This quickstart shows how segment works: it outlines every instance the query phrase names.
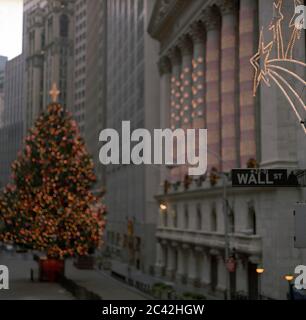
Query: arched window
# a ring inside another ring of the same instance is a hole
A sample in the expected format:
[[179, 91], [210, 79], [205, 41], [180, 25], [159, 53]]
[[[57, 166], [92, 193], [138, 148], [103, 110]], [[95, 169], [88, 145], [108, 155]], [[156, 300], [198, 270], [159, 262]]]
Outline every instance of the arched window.
[[60, 16], [60, 37], [64, 37], [64, 38], [68, 37], [69, 29], [69, 19], [67, 15], [64, 14]]
[[212, 207], [210, 220], [211, 230], [212, 232], [216, 232], [217, 230], [217, 215], [216, 206], [214, 203]]

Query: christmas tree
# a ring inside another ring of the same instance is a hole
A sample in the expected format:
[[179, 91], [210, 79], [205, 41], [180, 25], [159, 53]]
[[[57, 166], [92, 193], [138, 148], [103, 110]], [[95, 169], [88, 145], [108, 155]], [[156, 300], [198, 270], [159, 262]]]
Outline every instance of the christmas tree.
[[85, 148], [85, 144], [79, 133], [78, 126], [69, 113], [64, 110], [60, 104], [53, 102], [38, 119], [26, 138], [24, 151], [19, 154], [18, 158], [12, 166], [13, 176], [13, 184], [6, 187], [0, 198], [0, 222], [2, 226], [0, 234], [0, 241], [44, 252], [50, 257], [57, 258], [86, 255], [91, 252], [101, 244], [102, 234], [104, 226], [104, 217], [105, 209], [99, 197], [94, 196], [90, 190], [96, 181], [93, 162]]

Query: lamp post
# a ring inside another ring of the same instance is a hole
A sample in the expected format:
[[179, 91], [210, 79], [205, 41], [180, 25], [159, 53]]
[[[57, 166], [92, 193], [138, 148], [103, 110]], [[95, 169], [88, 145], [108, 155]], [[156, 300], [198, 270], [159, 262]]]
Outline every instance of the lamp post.
[[289, 300], [294, 300], [293, 289], [292, 280], [293, 282], [294, 276], [290, 275], [285, 275], [284, 278], [288, 283], [289, 287]]
[[[230, 244], [228, 230], [228, 218], [227, 197], [227, 183], [228, 179], [226, 173], [224, 172], [219, 172], [222, 176], [223, 190], [223, 205], [224, 225], [224, 232], [225, 252], [225, 262], [227, 263], [229, 259], [230, 249]], [[229, 272], [226, 267], [226, 298], [230, 300], [230, 279]], [[213, 156], [217, 159], [222, 163], [222, 158], [216, 153], [212, 151], [207, 149], [207, 152]]]
[[263, 274], [265, 271], [266, 270], [262, 267], [257, 267], [256, 272], [258, 275], [258, 300], [261, 300], [261, 278]]

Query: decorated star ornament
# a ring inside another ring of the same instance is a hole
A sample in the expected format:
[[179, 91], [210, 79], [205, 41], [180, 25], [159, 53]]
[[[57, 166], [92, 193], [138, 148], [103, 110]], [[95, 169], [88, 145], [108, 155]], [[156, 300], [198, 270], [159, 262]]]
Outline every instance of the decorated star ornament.
[[284, 19], [284, 17], [281, 11], [283, 2], [283, 0], [278, 0], [278, 2], [274, 2], [273, 5], [273, 17], [269, 27], [269, 31], [273, 31], [273, 40], [277, 47], [278, 57], [279, 58], [283, 58], [284, 56], [284, 49], [282, 33], [281, 24]]
[[279, 25], [280, 25], [284, 18], [284, 17], [281, 11], [282, 5], [282, 0], [279, 0], [278, 3], [274, 3], [273, 6], [273, 17], [269, 27], [270, 30], [276, 30]]
[[263, 28], [260, 33], [259, 44], [257, 53], [249, 60], [255, 70], [254, 75], [253, 95], [256, 95], [259, 86], [262, 81], [271, 88], [271, 83], [278, 89], [280, 94], [284, 96], [292, 110], [296, 116], [299, 124], [306, 135], [305, 117], [306, 119], [306, 110], [305, 97], [302, 96], [306, 86], [305, 76], [306, 68], [306, 64], [304, 60], [299, 60], [294, 58], [294, 48], [301, 36], [301, 29], [297, 24], [298, 19], [297, 12], [297, 6], [302, 5], [303, 0], [296, 0], [292, 1], [292, 8], [294, 12], [293, 16], [287, 28], [292, 30], [290, 39], [286, 45], [286, 50], [283, 38], [283, 28], [285, 28], [282, 22], [285, 20], [282, 10], [283, 0], [278, 0], [273, 3], [273, 17], [268, 29], [273, 32], [273, 40], [266, 45], [264, 39]]
[[258, 87], [262, 80], [269, 86], [270, 86], [269, 78], [268, 75], [267, 64], [271, 50], [272, 50], [273, 42], [268, 43], [265, 47], [264, 40], [263, 29], [260, 34], [259, 44], [258, 51], [251, 59], [251, 63], [255, 70], [254, 82], [253, 91], [255, 97]]

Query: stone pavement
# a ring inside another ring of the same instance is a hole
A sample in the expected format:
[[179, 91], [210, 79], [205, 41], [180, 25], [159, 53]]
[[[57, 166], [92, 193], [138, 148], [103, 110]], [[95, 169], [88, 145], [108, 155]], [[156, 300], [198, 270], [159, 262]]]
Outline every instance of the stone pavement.
[[104, 272], [96, 270], [79, 270], [74, 267], [72, 261], [70, 260], [66, 262], [66, 267], [65, 274], [68, 279], [72, 280], [80, 286], [85, 288], [90, 291], [100, 296], [104, 300], [147, 300], [151, 298], [136, 289], [129, 286], [113, 278], [109, 275]]
[[33, 282], [30, 281], [30, 271], [32, 267], [35, 271], [35, 275], [37, 280], [38, 266], [31, 254], [27, 254], [7, 253], [0, 250], [0, 265], [6, 265], [9, 269], [10, 290], [0, 290], [0, 300], [72, 300], [75, 298], [60, 286], [61, 285], [56, 284]]

